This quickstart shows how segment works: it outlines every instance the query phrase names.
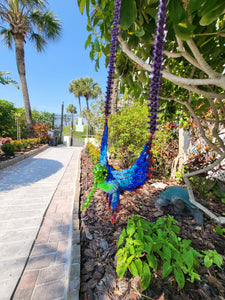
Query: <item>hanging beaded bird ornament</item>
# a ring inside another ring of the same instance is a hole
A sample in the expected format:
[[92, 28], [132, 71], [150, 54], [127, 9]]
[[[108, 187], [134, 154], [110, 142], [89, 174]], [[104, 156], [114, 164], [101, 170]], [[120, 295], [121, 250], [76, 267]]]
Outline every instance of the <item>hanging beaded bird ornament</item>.
[[167, 0], [159, 0], [159, 4], [157, 18], [157, 23], [153, 55], [153, 60], [149, 96], [149, 115], [148, 128], [150, 133], [149, 140], [141, 152], [139, 157], [131, 168], [120, 171], [116, 170], [108, 164], [107, 153], [108, 127], [108, 118], [110, 111], [110, 102], [112, 91], [113, 79], [113, 75], [115, 71], [115, 63], [118, 38], [118, 33], [120, 18], [121, 0], [115, 0], [112, 35], [111, 36], [110, 58], [109, 63], [108, 77], [107, 86], [105, 106], [105, 119], [103, 135], [101, 142], [100, 158], [99, 163], [95, 165], [93, 169], [94, 179], [94, 183], [92, 189], [89, 194], [86, 201], [82, 207], [84, 209], [89, 206], [91, 198], [96, 189], [99, 188], [106, 194], [106, 202], [108, 202], [108, 209], [112, 208], [112, 218], [111, 223], [114, 223], [116, 215], [120, 207], [120, 202], [119, 200], [121, 191], [133, 191], [141, 187], [149, 177], [152, 177], [152, 172], [154, 168], [152, 166], [153, 158], [153, 154], [151, 150], [152, 146], [152, 141], [156, 130], [159, 94], [159, 92], [161, 85], [161, 72], [163, 68], [163, 54], [165, 39], [166, 11], [167, 11]]

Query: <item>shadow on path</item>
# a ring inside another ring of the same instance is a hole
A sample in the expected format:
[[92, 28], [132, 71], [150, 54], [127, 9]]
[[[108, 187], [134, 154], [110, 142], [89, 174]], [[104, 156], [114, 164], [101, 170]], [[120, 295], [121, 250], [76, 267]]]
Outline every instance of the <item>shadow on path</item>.
[[[63, 168], [63, 164], [55, 160], [46, 159], [38, 158], [29, 158], [24, 165], [22, 162], [21, 165], [15, 165], [11, 168], [7, 170], [3, 170], [3, 172], [0, 177], [0, 192], [10, 190], [17, 188], [26, 186], [33, 183], [37, 182], [46, 178], [52, 176], [51, 181], [55, 182], [54, 176], [57, 176], [57, 172], [62, 168]], [[29, 160], [29, 164], [28, 161]]]

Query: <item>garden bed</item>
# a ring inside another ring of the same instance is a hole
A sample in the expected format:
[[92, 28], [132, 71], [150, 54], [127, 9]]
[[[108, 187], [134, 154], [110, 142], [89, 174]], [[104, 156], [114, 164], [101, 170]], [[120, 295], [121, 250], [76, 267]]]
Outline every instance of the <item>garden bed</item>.
[[[178, 184], [176, 182], [153, 176], [139, 191], [139, 193], [131, 192], [125, 192], [121, 197], [121, 204], [122, 208], [117, 215], [115, 224], [111, 224], [111, 210], [107, 210], [107, 206], [102, 191], [97, 190], [92, 199], [91, 204], [85, 211], [81, 211], [81, 279], [80, 300], [88, 299], [89, 300], [113, 300], [152, 299], [197, 300], [220, 300], [225, 298], [225, 274], [224, 270], [213, 266], [208, 269], [202, 265], [197, 271], [201, 276], [201, 280], [195, 280], [193, 284], [186, 280], [185, 287], [181, 290], [177, 285], [173, 277], [162, 278], [162, 269], [152, 272], [150, 285], [148, 289], [142, 293], [141, 297], [137, 294], [140, 289], [140, 282], [137, 277], [132, 277], [130, 273], [126, 272], [124, 277], [121, 281], [116, 273], [115, 254], [117, 250], [117, 242], [121, 232], [126, 226], [128, 219], [134, 214], [138, 214], [146, 220], [155, 223], [158, 218], [168, 215], [175, 216], [172, 208], [161, 209], [154, 206], [155, 201], [162, 190], [152, 187], [151, 184], [155, 182], [161, 182], [168, 185], [167, 187]], [[199, 227], [192, 218], [184, 217], [178, 221], [180, 229], [180, 237], [192, 240], [191, 246], [198, 251], [203, 250], [215, 250], [225, 258], [225, 237], [217, 234], [214, 229], [215, 225], [208, 217], [204, 215], [204, 228]], [[81, 164], [81, 205], [84, 203], [93, 184], [92, 166], [90, 158], [84, 149], [83, 149]], [[218, 212], [225, 211], [225, 206], [222, 202], [213, 203], [213, 210]]]
[[37, 145], [31, 148], [29, 148], [16, 152], [15, 153], [13, 156], [8, 156], [0, 152], [0, 170], [16, 163], [22, 160], [43, 150], [47, 148], [49, 146], [46, 144], [39, 144], [41, 145]]

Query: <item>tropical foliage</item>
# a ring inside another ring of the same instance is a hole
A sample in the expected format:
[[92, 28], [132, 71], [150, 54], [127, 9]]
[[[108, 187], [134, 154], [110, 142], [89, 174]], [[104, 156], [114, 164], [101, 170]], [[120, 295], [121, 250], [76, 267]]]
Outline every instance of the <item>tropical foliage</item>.
[[13, 103], [5, 100], [0, 100], [0, 136], [5, 137], [9, 136], [14, 137], [16, 134], [16, 128], [14, 119], [13, 115], [16, 111], [16, 108], [15, 108]]
[[180, 229], [177, 225], [177, 221], [170, 216], [167, 218], [159, 218], [155, 224], [148, 222], [137, 215], [133, 215], [127, 224], [127, 228], [123, 230], [117, 243], [118, 250], [116, 254], [116, 270], [120, 278], [122, 278], [127, 270], [128, 269], [133, 276], [139, 276], [141, 279], [142, 289], [144, 290], [148, 288], [151, 280], [151, 270], [156, 271], [161, 268], [163, 278], [173, 275], [180, 289], [184, 287], [186, 279], [187, 280], [193, 283], [195, 279], [200, 279], [200, 275], [197, 273], [197, 269], [203, 257], [204, 265], [208, 268], [213, 264], [214, 264], [221, 268], [223, 258], [218, 254], [216, 250], [202, 251], [202, 253], [197, 252], [194, 248], [190, 246], [191, 242], [190, 240], [182, 239], [178, 236]]
[[[109, 138], [110, 152], [117, 158], [121, 160], [121, 167], [124, 168], [130, 167], [138, 157], [143, 147], [149, 141], [148, 120], [148, 109], [147, 105], [141, 106], [134, 104], [134, 105], [122, 107], [121, 111], [109, 117]], [[178, 141], [176, 126], [173, 129], [171, 123], [160, 124], [158, 132], [155, 134], [153, 150], [155, 171], [160, 173], [161, 175], [165, 176], [170, 174], [171, 165], [173, 160], [177, 155]]]
[[[27, 138], [27, 129], [25, 123], [25, 109], [23, 108], [16, 108], [12, 102], [9, 102], [5, 100], [0, 100], [0, 136], [5, 137], [9, 136], [16, 140], [17, 136], [17, 129], [18, 131], [17, 124], [20, 128], [21, 136], [19, 137], [23, 138]], [[33, 119], [35, 123], [42, 123], [48, 125], [52, 128], [54, 128], [54, 114], [48, 113], [50, 112], [45, 112], [34, 110], [31, 111], [32, 115], [32, 119]]]
[[0, 14], [1, 28], [0, 34], [1, 34], [5, 45], [12, 49], [13, 43], [15, 43], [16, 59], [23, 97], [26, 116], [26, 122], [29, 135], [33, 136], [33, 126], [30, 102], [26, 78], [24, 53], [24, 43], [28, 40], [34, 43], [35, 46], [38, 51], [42, 51], [45, 47], [48, 39], [54, 39], [58, 37], [61, 31], [61, 27], [60, 22], [51, 11], [48, 10], [46, 6], [47, 1], [37, 0], [17, 0], [13, 1], [9, 0], [7, 1], [1, 1], [0, 6]]
[[13, 80], [9, 77], [5, 75], [7, 75], [10, 73], [7, 71], [0, 71], [0, 84], [4, 85], [11, 84], [17, 87], [18, 88], [19, 88], [18, 84]]
[[86, 78], [79, 78], [75, 80], [72, 80], [69, 86], [69, 92], [73, 93], [75, 97], [78, 97], [79, 103], [79, 110], [81, 115], [81, 108], [80, 97], [84, 97], [86, 101], [86, 106], [88, 111], [89, 109], [89, 99], [95, 99], [101, 94], [101, 90], [98, 84], [99, 83], [94, 82], [93, 78], [89, 77], [84, 77]]
[[[177, 104], [168, 106], [176, 109], [178, 104], [186, 113], [194, 119], [198, 126], [199, 131], [206, 143], [210, 145], [217, 156], [217, 160], [212, 164], [201, 170], [182, 175], [188, 188], [190, 200], [218, 222], [224, 222], [225, 220], [216, 217], [195, 201], [188, 178], [201, 173], [206, 173], [220, 163], [225, 157], [225, 145], [220, 134], [221, 126], [224, 126], [225, 112], [224, 98], [225, 82], [224, 68], [225, 60], [225, 45], [224, 41], [225, 33], [225, 2], [221, 0], [192, 0], [188, 1], [176, 0], [169, 0], [168, 5], [168, 19], [166, 28], [167, 32], [165, 48], [164, 69], [162, 76], [163, 82], [161, 93], [161, 101], [173, 101]], [[119, 48], [117, 52], [116, 71], [120, 79], [120, 89], [122, 93], [127, 89], [130, 95], [135, 97], [136, 101], [143, 103], [148, 97], [152, 60], [153, 56], [152, 49], [154, 41], [156, 17], [158, 1], [152, 0], [148, 1], [122, 0], [119, 40]], [[83, 13], [86, 5], [87, 21], [87, 29], [90, 33], [84, 47], [90, 47], [90, 58], [96, 62], [96, 68], [99, 68], [99, 59], [104, 53], [106, 60], [106, 66], [109, 60], [109, 44], [111, 37], [111, 32], [114, 4], [112, 0], [101, 0], [97, 1], [83, 0], [78, 0], [79, 10]], [[204, 114], [210, 107], [213, 113], [210, 119], [210, 134], [204, 126]]]
[[34, 126], [33, 126], [35, 137], [39, 139], [41, 143], [46, 144], [50, 139], [50, 135], [49, 137], [48, 131], [50, 130], [50, 126], [48, 125], [47, 125], [40, 123], [34, 123]]

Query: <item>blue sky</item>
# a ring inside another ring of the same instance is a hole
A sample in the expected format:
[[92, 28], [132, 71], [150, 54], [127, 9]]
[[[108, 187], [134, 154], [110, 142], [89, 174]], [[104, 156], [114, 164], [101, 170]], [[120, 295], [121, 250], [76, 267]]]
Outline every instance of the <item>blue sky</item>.
[[[97, 73], [94, 68], [94, 64], [89, 57], [89, 47], [86, 51], [84, 47], [88, 33], [86, 30], [86, 15], [80, 14], [76, 0], [49, 0], [49, 7], [57, 16], [61, 20], [63, 29], [61, 39], [54, 41], [49, 41], [45, 51], [46, 52], [38, 53], [30, 42], [25, 43], [25, 60], [26, 74], [30, 99], [31, 107], [40, 111], [47, 111], [53, 113], [60, 114], [62, 101], [65, 108], [72, 102], [78, 108], [78, 100], [68, 91], [69, 83], [74, 79], [89, 76], [93, 78], [95, 82], [98, 82], [104, 94], [106, 90], [107, 71], [104, 65], [104, 58], [100, 64], [100, 69]], [[0, 40], [0, 71], [10, 71], [10, 77], [20, 84], [19, 77], [16, 66], [15, 49], [11, 50], [3, 46], [2, 40]], [[0, 85], [0, 99], [9, 101], [14, 103], [16, 107], [23, 107], [23, 102], [22, 91], [11, 85]], [[85, 105], [85, 100], [83, 99], [82, 104]]]

